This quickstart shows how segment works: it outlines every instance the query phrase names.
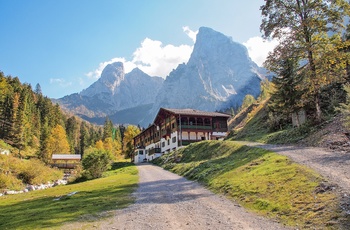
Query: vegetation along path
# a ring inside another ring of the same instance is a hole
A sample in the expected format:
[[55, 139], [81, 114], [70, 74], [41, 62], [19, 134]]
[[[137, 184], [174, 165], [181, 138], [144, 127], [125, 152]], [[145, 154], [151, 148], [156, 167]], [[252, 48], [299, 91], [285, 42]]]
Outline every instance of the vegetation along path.
[[245, 209], [221, 196], [215, 195], [195, 182], [189, 180], [150, 164], [142, 164], [138, 165], [140, 180], [138, 189], [135, 193], [136, 203], [125, 209], [121, 210], [117, 210], [115, 216], [107, 221], [102, 221], [94, 227], [101, 229], [286, 229], [278, 223], [257, 216], [245, 210]]
[[279, 154], [284, 155], [290, 158], [294, 161], [301, 164], [305, 165], [315, 170], [321, 174], [321, 175], [329, 180], [324, 186], [324, 190], [331, 189], [337, 189], [339, 194], [342, 198], [341, 205], [343, 210], [350, 216], [350, 153], [346, 152], [346, 153], [338, 151], [333, 151], [321, 148], [311, 147], [304, 147], [289, 145], [280, 145], [264, 144], [255, 142], [237, 141], [237, 143], [249, 146], [257, 147], [273, 151]]
[[314, 169], [331, 182], [337, 184], [342, 190], [350, 192], [350, 153], [342, 153], [340, 152], [327, 150], [322, 148], [310, 147], [303, 147], [288, 145], [279, 145], [265, 144], [253, 142], [237, 141], [237, 143], [250, 146], [259, 147], [265, 149], [270, 150], [279, 154], [284, 155], [290, 158], [294, 161], [298, 163], [302, 164]]

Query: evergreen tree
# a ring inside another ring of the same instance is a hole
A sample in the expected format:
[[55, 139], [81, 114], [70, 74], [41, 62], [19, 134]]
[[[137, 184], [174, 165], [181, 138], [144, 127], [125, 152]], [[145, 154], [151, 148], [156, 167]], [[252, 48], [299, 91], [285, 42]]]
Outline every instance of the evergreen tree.
[[67, 119], [66, 126], [66, 131], [68, 139], [70, 144], [71, 152], [77, 154], [81, 153], [80, 152], [80, 148], [79, 141], [80, 131], [79, 129], [80, 127], [76, 118], [74, 117], [76, 116], [71, 116], [71, 117]]
[[287, 120], [292, 113], [297, 112], [304, 106], [302, 99], [303, 92], [300, 88], [300, 83], [302, 79], [301, 74], [297, 68], [298, 64], [298, 60], [289, 58], [285, 60], [280, 60], [279, 65], [275, 65], [274, 72], [278, 75], [271, 80], [274, 84], [276, 89], [272, 94], [271, 98], [268, 105], [271, 112], [276, 116], [282, 116], [282, 118], [276, 120]]
[[88, 128], [85, 122], [83, 122], [85, 121], [81, 122], [80, 127], [80, 138], [79, 136], [80, 140], [79, 142], [80, 144], [80, 153], [83, 158], [85, 150], [85, 149], [88, 145]]
[[41, 87], [39, 83], [37, 83], [35, 89], [35, 93], [38, 95], [42, 95], [42, 91]]
[[103, 140], [105, 140], [107, 138], [112, 138], [113, 136], [113, 124], [111, 120], [107, 117], [106, 117], [103, 129]]

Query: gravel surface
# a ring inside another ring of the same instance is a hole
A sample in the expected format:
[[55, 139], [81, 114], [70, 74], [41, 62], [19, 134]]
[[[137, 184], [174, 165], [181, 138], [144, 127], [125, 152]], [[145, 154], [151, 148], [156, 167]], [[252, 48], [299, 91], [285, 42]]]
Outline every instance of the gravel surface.
[[94, 226], [99, 229], [165, 229], [169, 230], [174, 229], [240, 229], [287, 229], [287, 228], [275, 222], [256, 215], [247, 211], [243, 208], [227, 199], [221, 196], [215, 195], [197, 183], [189, 180], [150, 164], [142, 164], [138, 166], [140, 178], [139, 188], [134, 194], [136, 198], [136, 203], [125, 209], [116, 211], [115, 216]]

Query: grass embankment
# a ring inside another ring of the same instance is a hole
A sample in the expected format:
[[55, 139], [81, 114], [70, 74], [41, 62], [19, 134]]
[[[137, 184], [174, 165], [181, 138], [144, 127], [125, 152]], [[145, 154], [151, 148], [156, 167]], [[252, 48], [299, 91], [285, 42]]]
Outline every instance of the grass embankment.
[[244, 146], [228, 141], [207, 141], [193, 144], [187, 147], [163, 156], [154, 162], [160, 165], [164, 168], [193, 180], [197, 180], [208, 187], [215, 192], [224, 194], [238, 202], [243, 206], [260, 214], [277, 219], [287, 225], [302, 227], [311, 227], [317, 229], [332, 225], [332, 220], [337, 219], [336, 196], [331, 191], [321, 192], [319, 188], [323, 178], [315, 172], [305, 167], [292, 162], [288, 158], [263, 149]]
[[[106, 173], [104, 178], [97, 179], [80, 183], [63, 186], [60, 186], [45, 190], [35, 191], [23, 194], [0, 197], [0, 229], [27, 229], [50, 228], [59, 226], [66, 222], [79, 221], [87, 221], [95, 219], [103, 212], [127, 207], [134, 201], [130, 194], [137, 188], [138, 176], [138, 172], [135, 166], [130, 163], [115, 163], [112, 169]], [[74, 192], [78, 192], [71, 196], [66, 196]], [[54, 199], [61, 198], [58, 200]]]
[[275, 131], [271, 131], [271, 125], [267, 109], [268, 100], [256, 104], [254, 104], [242, 111], [232, 120], [230, 125], [233, 129], [227, 139], [230, 140], [236, 140], [253, 141], [262, 143], [281, 144], [290, 144], [295, 143], [305, 138], [316, 130], [312, 127], [306, 124], [298, 128], [288, 127], [284, 127], [283, 130]]

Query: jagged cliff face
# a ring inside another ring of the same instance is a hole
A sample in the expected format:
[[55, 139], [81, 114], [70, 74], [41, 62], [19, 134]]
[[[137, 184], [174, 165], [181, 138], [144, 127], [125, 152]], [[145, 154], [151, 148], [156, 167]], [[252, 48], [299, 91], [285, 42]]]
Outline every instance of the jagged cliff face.
[[159, 77], [151, 77], [140, 70], [136, 68], [131, 72], [125, 75], [123, 63], [117, 62], [106, 66], [98, 80], [89, 87], [80, 93], [69, 95], [57, 100], [57, 102], [67, 109], [79, 115], [89, 118], [109, 116], [118, 111], [127, 109], [147, 104], [151, 104], [154, 103], [156, 95], [164, 80]]
[[[165, 81], [158, 77], [151, 77], [137, 68], [125, 75], [123, 64], [119, 62], [107, 65], [98, 80], [89, 87], [78, 94], [73, 94], [60, 99], [57, 102], [77, 114], [85, 118], [102, 124], [105, 116], [109, 116], [114, 123], [131, 123], [146, 126], [152, 122], [160, 107], [175, 108], [190, 108], [209, 111], [221, 110], [232, 106], [237, 108], [241, 105], [245, 95], [250, 94], [256, 97], [260, 92], [260, 81], [265, 78], [266, 70], [257, 66], [249, 57], [246, 47], [241, 44], [234, 42], [231, 38], [209, 28], [201, 27], [198, 33], [194, 49], [187, 64], [181, 64], [167, 76]], [[95, 117], [104, 117], [99, 119]]]
[[260, 68], [249, 58], [247, 48], [239, 43], [233, 42], [231, 38], [224, 35], [209, 28], [202, 27], [199, 30], [193, 52], [187, 64], [182, 64], [175, 70], [170, 73], [159, 92], [152, 113], [161, 107], [178, 108], [192, 108], [211, 111], [223, 109], [232, 106], [236, 107], [240, 106], [245, 95], [250, 94], [257, 96], [260, 92], [260, 81], [265, 78], [264, 69]]

